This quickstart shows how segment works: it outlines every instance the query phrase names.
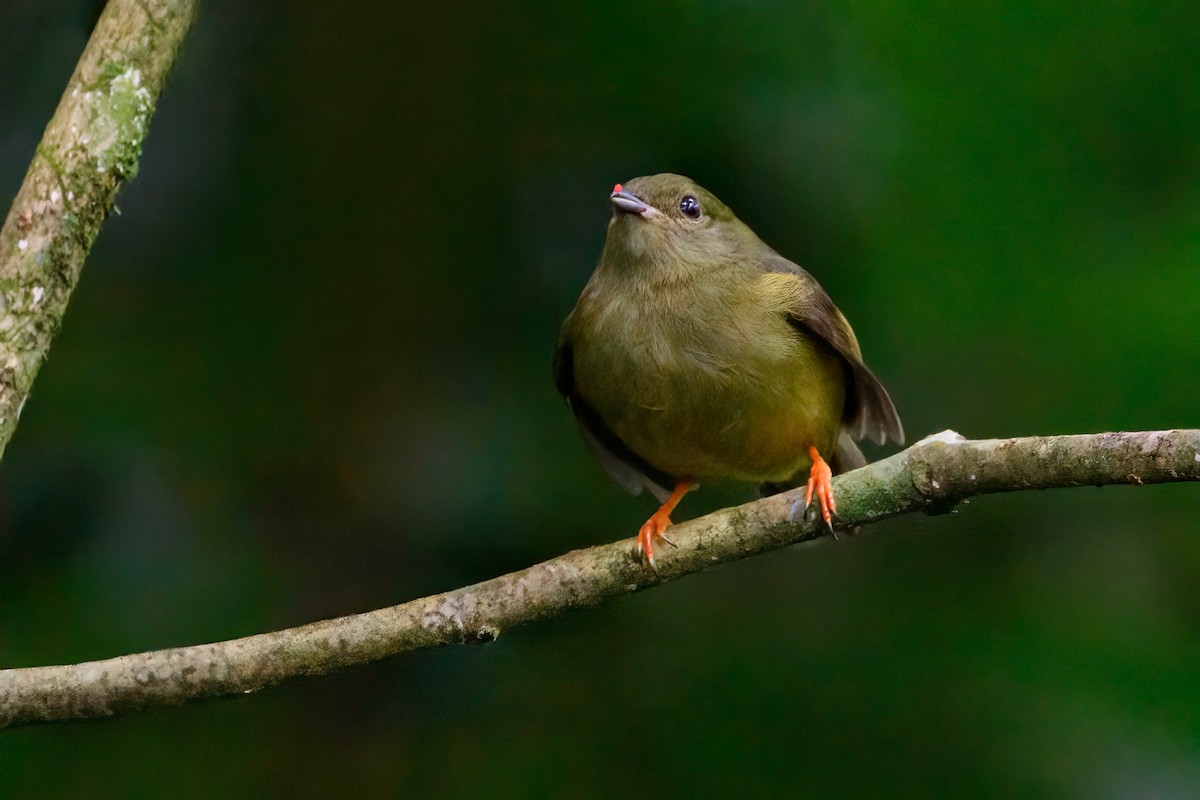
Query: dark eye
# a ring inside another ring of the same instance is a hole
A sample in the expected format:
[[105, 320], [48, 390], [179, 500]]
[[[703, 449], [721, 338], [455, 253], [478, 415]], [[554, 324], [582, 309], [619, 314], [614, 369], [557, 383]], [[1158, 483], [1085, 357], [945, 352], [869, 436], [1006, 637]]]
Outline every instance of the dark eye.
[[701, 207], [699, 202], [694, 196], [686, 195], [680, 199], [679, 207], [682, 213], [689, 218], [695, 220], [701, 216]]

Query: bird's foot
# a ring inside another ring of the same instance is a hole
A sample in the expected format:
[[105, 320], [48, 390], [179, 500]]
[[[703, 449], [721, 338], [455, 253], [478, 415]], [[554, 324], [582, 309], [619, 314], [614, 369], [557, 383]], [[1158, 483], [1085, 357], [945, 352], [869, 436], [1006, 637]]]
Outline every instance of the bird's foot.
[[669, 516], [686, 492], [695, 486], [695, 480], [687, 479], [678, 482], [672, 492], [659, 508], [641, 528], [638, 533], [636, 553], [640, 558], [644, 558], [651, 568], [655, 570], [654, 544], [656, 540], [661, 540], [675, 548], [674, 543], [663, 534], [672, 524]]
[[661, 540], [674, 548], [675, 544], [665, 536], [665, 532], [672, 524], [668, 514], [661, 509], [641, 526], [637, 538], [637, 554], [647, 562], [652, 569], [656, 569], [654, 546], [655, 540]]
[[[836, 513], [836, 503], [831, 485], [832, 471], [826, 461], [820, 456], [815, 447], [810, 447], [809, 452], [812, 462], [809, 478], [807, 482], [803, 505], [803, 509], [807, 512], [812, 506], [814, 497], [817, 501], [817, 507], [831, 534], [837, 538], [832, 522], [833, 517]], [[795, 517], [799, 509], [794, 506], [791, 515]]]

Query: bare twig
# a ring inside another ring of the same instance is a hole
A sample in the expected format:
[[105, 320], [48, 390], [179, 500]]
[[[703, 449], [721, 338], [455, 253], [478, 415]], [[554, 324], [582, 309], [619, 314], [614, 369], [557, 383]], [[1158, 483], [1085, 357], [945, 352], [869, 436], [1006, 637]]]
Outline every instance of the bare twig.
[[[443, 645], [490, 642], [508, 627], [550, 617], [744, 557], [821, 536], [824, 523], [792, 521], [791, 509], [802, 494], [797, 489], [678, 525], [671, 536], [678, 548], [663, 550], [655, 573], [633, 556], [631, 540], [575, 551], [534, 566], [475, 585], [380, 610], [224, 642], [156, 651], [75, 665], [0, 670], [0, 727], [44, 721], [106, 716], [211, 697], [249, 692], [299, 676], [321, 674], [400, 653]], [[835, 479], [841, 527], [852, 527], [915, 511], [937, 513], [972, 495], [1082, 485], [1139, 484], [1200, 480], [1200, 430], [1163, 431], [967, 441], [949, 431], [925, 440], [901, 453]]]
[[148, 124], [177, 51], [195, 15], [195, 0], [111, 0], [101, 15], [45, 133], [0, 234], [0, 456], [14, 433], [28, 393], [57, 331], [86, 256], [123, 183], [135, 176]]

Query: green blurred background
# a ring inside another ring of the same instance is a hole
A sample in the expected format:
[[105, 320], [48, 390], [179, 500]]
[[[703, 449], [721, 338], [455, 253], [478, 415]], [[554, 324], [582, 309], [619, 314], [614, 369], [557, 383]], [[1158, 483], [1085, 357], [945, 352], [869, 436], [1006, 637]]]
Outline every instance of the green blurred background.
[[[959, 3], [681, 2], [394, 4], [206, 0], [153, 122], [139, 177], [118, 198], [0, 469], [0, 665], [70, 662], [238, 636], [387, 605], [493, 576], [574, 548], [632, 535], [654, 504], [625, 496], [592, 464], [549, 378], [553, 339], [600, 252], [613, 182], [664, 170], [688, 173], [728, 202], [767, 242], [813, 271], [853, 322], [871, 365], [890, 388], [912, 440], [949, 427], [972, 437], [1200, 426], [1200, 17], [1195, 2], [1011, 4], [989, 11]], [[1183, 486], [1076, 490], [982, 498], [943, 518], [910, 517], [740, 563], [503, 636], [493, 646], [416, 654], [239, 698], [97, 722], [0, 732], [0, 797], [416, 796], [451, 797], [761, 796], [1182, 798], [1200, 796], [1200, 489]], [[0, 194], [13, 196], [101, 4], [79, 0], [4, 0], [0, 7]], [[715, 488], [688, 497], [683, 518], [750, 497], [748, 488]]]

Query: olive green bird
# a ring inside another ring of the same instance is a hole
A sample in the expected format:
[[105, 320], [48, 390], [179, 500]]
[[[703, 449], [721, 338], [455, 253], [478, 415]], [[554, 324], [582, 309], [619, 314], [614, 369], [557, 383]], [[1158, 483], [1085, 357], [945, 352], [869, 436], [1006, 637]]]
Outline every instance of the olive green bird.
[[671, 523], [670, 514], [686, 492], [701, 482], [721, 479], [759, 483], [765, 492], [807, 483], [805, 509], [815, 498], [830, 529], [836, 506], [830, 482], [832, 475], [866, 464], [855, 439], [903, 442], [902, 425], [886, 390], [865, 363], [850, 325], [814, 277], [767, 246], [716, 197], [683, 175], [660, 174], [617, 184], [609, 197], [614, 210], [599, 263], [562, 328], [555, 357], [555, 385], [568, 402], [592, 454], [615, 481], [635, 495], [647, 487], [663, 504], [639, 530], [637, 551], [653, 566], [655, 544]]

